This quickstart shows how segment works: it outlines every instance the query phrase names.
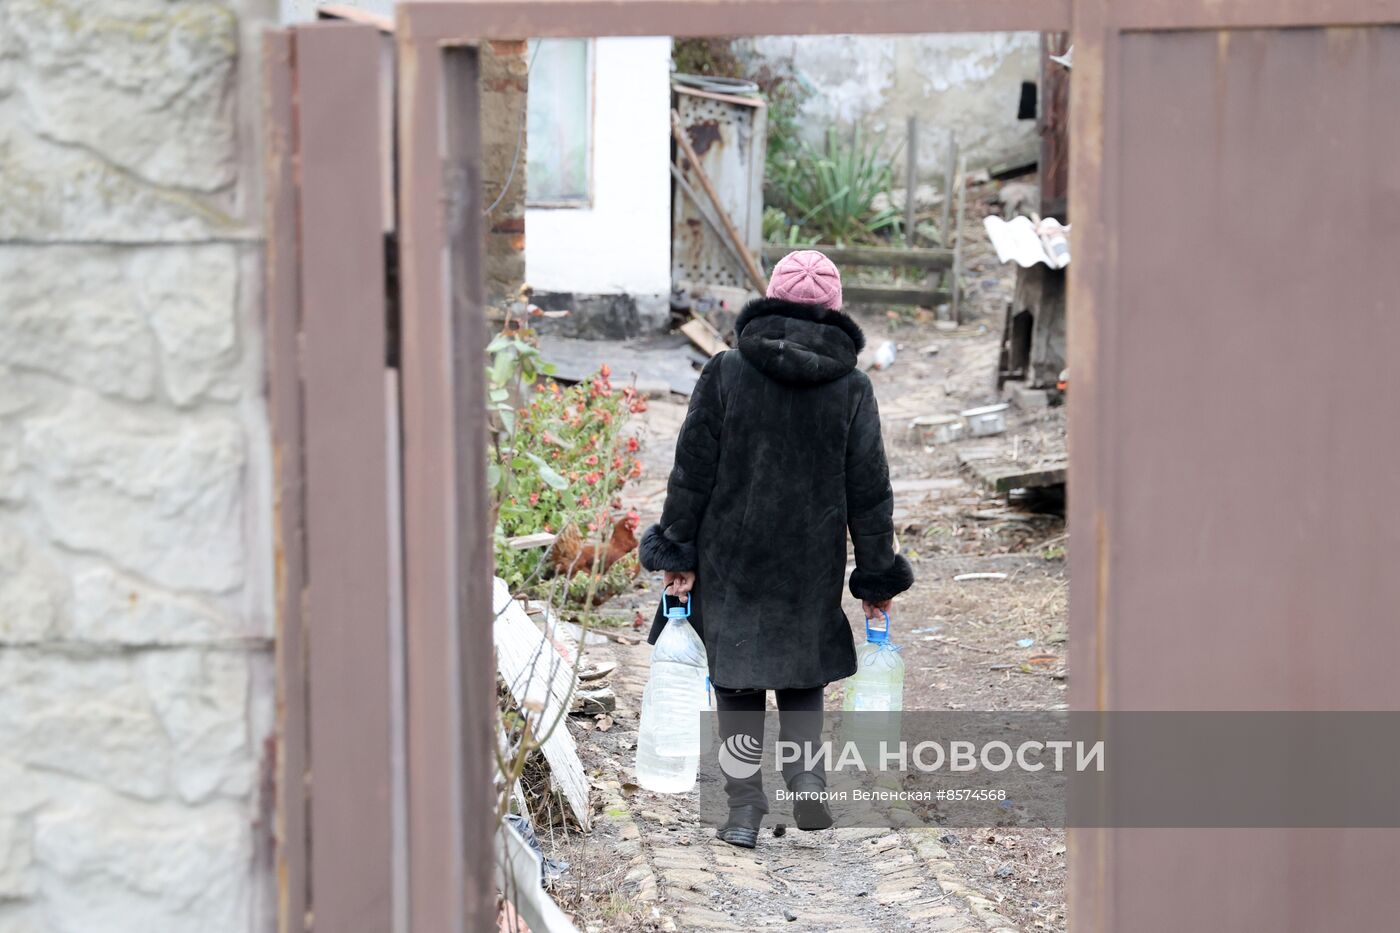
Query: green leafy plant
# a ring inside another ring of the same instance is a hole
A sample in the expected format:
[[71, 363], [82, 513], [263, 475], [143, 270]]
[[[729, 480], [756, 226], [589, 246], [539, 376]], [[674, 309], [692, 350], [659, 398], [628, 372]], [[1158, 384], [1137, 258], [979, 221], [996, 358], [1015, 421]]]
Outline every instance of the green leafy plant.
[[766, 243], [791, 246], [795, 248], [813, 245], [819, 241], [815, 234], [804, 233], [801, 227], [791, 221], [786, 212], [778, 208], [770, 206], [764, 208], [763, 219], [763, 238]]
[[[848, 140], [842, 141], [834, 129], [827, 132], [825, 152], [821, 152], [804, 142], [795, 156], [785, 161], [770, 180], [776, 205], [805, 234], [814, 234], [820, 242], [840, 245], [876, 242], [899, 225], [900, 215], [888, 198], [894, 175], [892, 163], [880, 155], [880, 138], [867, 138], [857, 126]], [[877, 195], [886, 195], [883, 207], [875, 207]]]
[[637, 572], [635, 553], [609, 561], [610, 550], [619, 539], [618, 524], [634, 533], [638, 519], [634, 512], [615, 520], [612, 513], [622, 507], [618, 494], [625, 483], [641, 475], [637, 438], [623, 434], [630, 415], [646, 410], [646, 400], [631, 386], [615, 389], [606, 364], [589, 380], [566, 389], [551, 380], [535, 391], [528, 402], [518, 401], [548, 369], [526, 331], [498, 336], [488, 348], [492, 354], [488, 375], [493, 422], [492, 456], [488, 466], [488, 480], [494, 493], [496, 573], [516, 592], [545, 593], [547, 579], [561, 572], [558, 543], [553, 550], [511, 547], [510, 538], [544, 532], [556, 534], [567, 546], [595, 558], [566, 566], [565, 605], [585, 606], [624, 589]]

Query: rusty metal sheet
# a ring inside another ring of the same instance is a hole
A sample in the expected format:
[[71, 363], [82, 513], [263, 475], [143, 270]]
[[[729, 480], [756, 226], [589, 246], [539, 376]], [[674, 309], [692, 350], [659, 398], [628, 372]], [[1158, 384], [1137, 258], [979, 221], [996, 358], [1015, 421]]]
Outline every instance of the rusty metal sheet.
[[900, 34], [941, 32], [1012, 31], [1068, 31], [1072, 0], [809, 0], [470, 0], [466, 2], [414, 0], [398, 4], [400, 33], [413, 40], [518, 39], [522, 37], [673, 36], [831, 34]]
[[[722, 222], [718, 230], [705, 218], [718, 219], [718, 210], [726, 211], [743, 238], [743, 246], [756, 258], [762, 245], [763, 173], [766, 150], [767, 107], [759, 98], [746, 100], [677, 88], [671, 97], [689, 142], [720, 198], [719, 206], [711, 203], [690, 162], [679, 153], [675, 156], [685, 185], [676, 185], [672, 199], [672, 286], [682, 282], [752, 289], [752, 282], [725, 239]], [[695, 195], [704, 203], [696, 205]]]
[[[1073, 74], [1075, 261], [1071, 289], [1071, 520], [1075, 533], [1071, 598], [1072, 702], [1079, 709], [1399, 709], [1399, 577], [1391, 569], [1400, 546], [1400, 503], [1388, 493], [1400, 454], [1392, 407], [1400, 394], [1400, 371], [1391, 358], [1400, 336], [1394, 301], [1400, 290], [1400, 231], [1392, 208], [1400, 183], [1400, 28], [1241, 31], [1101, 33], [1103, 6], [1086, 3]], [[1400, 859], [1400, 835], [1373, 830], [1072, 831], [1070, 929], [1084, 931], [1359, 929], [1394, 926], [1400, 894], [1387, 877]]]
[[299, 307], [297, 196], [295, 186], [292, 35], [290, 30], [267, 31], [263, 46], [263, 120], [265, 149], [267, 240], [265, 258], [266, 345], [269, 375], [268, 388], [274, 458], [275, 558], [277, 606], [276, 664], [278, 701], [277, 706], [276, 803], [275, 829], [279, 933], [302, 933], [308, 900], [307, 731], [306, 665], [302, 605], [305, 582], [304, 491], [300, 372], [298, 363]]
[[402, 330], [402, 396], [405, 600], [408, 719], [409, 892], [413, 929], [454, 933], [495, 928], [495, 897], [492, 862], [495, 794], [493, 785], [495, 681], [491, 650], [491, 552], [485, 470], [485, 327], [483, 295], [479, 101], [479, 61], [474, 47], [409, 40], [402, 7], [398, 22], [400, 274]]
[[378, 99], [380, 75], [379, 32], [363, 24], [319, 23], [295, 28], [300, 201], [302, 336], [308, 558], [306, 612], [310, 721], [313, 930], [376, 933], [392, 930], [391, 705], [388, 640], [390, 555], [384, 378], [385, 344], [384, 268]]

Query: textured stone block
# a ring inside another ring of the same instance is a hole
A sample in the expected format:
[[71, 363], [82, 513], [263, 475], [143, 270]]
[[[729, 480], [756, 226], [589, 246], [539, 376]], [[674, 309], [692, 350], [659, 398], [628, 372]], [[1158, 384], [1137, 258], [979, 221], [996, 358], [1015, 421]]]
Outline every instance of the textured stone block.
[[18, 57], [14, 86], [25, 103], [29, 123], [40, 135], [91, 151], [125, 171], [163, 186], [208, 191], [228, 185], [234, 178], [235, 125], [232, 116], [232, 76], [238, 48], [237, 16], [221, 4], [206, 2], [169, 3], [164, 0], [116, 0], [97, 5], [77, 0], [10, 0], [1, 29], [11, 33], [10, 47]]
[[16, 107], [8, 106], [0, 94], [0, 200], [0, 239], [105, 241], [114, 242], [186, 241], [241, 233], [241, 223], [229, 213], [229, 195], [202, 196], [194, 192], [157, 187], [106, 162], [93, 153], [43, 140], [17, 125]]
[[81, 572], [73, 581], [73, 608], [71, 637], [82, 641], [126, 645], [189, 645], [237, 639], [246, 635], [238, 622], [199, 600], [166, 591], [104, 566]]
[[145, 654], [139, 662], [146, 692], [169, 741], [173, 765], [170, 776], [178, 796], [189, 802], [200, 802], [217, 793], [238, 797], [248, 795], [253, 785], [253, 762], [246, 719], [249, 681], [248, 658], [244, 652], [161, 651]]
[[223, 400], [235, 399], [240, 388], [230, 375], [237, 351], [236, 310], [237, 256], [232, 246], [219, 245], [142, 251], [131, 261], [132, 280], [139, 284], [141, 303], [161, 350], [164, 388], [176, 404], [185, 405], [207, 394]]
[[[4, 793], [0, 795], [0, 902], [29, 898], [38, 892], [38, 877], [33, 858], [31, 816], [43, 804], [46, 799], [33, 775], [17, 763], [7, 758], [0, 758], [0, 788], [4, 788]], [[0, 928], [9, 929], [0, 918]]]
[[109, 405], [80, 391], [59, 411], [24, 423], [21, 455], [32, 496], [57, 541], [76, 549], [101, 553], [117, 564], [167, 587], [220, 592], [236, 588], [244, 578], [243, 513], [241, 487], [246, 448], [241, 428], [234, 420], [206, 414], [179, 416], [131, 411]]
[[10, 247], [0, 248], [0, 361], [35, 369], [88, 386], [104, 394], [134, 400], [147, 400], [153, 393], [157, 363], [154, 342], [120, 253], [107, 249]]
[[132, 675], [130, 660], [114, 657], [57, 662], [45, 653], [12, 650], [0, 653], [0, 681], [6, 684], [6, 703], [0, 706], [0, 747], [29, 765], [105, 784], [128, 795], [155, 800], [167, 790], [168, 742], [142, 683]]
[[82, 788], [35, 817], [34, 851], [48, 891], [62, 891], [64, 896], [47, 898], [44, 913], [52, 933], [187, 933], [191, 931], [244, 931], [251, 928], [248, 882], [253, 849], [248, 817], [240, 808], [221, 804], [198, 808], [124, 800], [95, 788]]
[[204, 652], [192, 649], [129, 655], [73, 657], [57, 662], [51, 654], [16, 649], [0, 653], [0, 681], [6, 685], [6, 703], [0, 707], [0, 746], [24, 764], [102, 785], [131, 797], [150, 800], [176, 796], [192, 804], [219, 795], [239, 797], [250, 792], [254, 767], [247, 726], [248, 656], [243, 652]]
[[30, 367], [111, 396], [138, 401], [152, 399], [159, 369], [169, 397], [182, 406], [206, 395], [229, 400], [239, 393], [232, 374], [237, 352], [236, 315], [237, 254], [231, 245], [200, 245], [135, 250], [116, 247], [0, 247], [0, 361]]
[[66, 594], [60, 571], [31, 541], [14, 529], [0, 526], [0, 644], [29, 644], [41, 642], [58, 634]]

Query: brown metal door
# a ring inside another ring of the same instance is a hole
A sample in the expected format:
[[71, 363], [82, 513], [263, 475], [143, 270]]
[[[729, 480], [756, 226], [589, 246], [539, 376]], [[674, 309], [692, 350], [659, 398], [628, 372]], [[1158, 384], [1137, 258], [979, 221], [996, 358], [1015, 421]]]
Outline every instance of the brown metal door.
[[397, 488], [394, 378], [386, 368], [384, 229], [387, 167], [382, 156], [381, 35], [369, 26], [321, 22], [268, 33], [265, 49], [265, 125], [268, 144], [268, 322], [270, 393], [278, 476], [278, 834], [279, 930], [378, 933], [402, 930], [402, 897], [394, 886], [404, 867], [394, 843], [394, 713], [401, 708], [392, 671], [391, 628], [397, 620]]
[[[1398, 709], [1400, 501], [1392, 493], [1400, 452], [1394, 407], [1400, 396], [1400, 370], [1391, 359], [1400, 340], [1400, 225], [1400, 27], [1243, 28], [1277, 23], [1395, 18], [1375, 4], [1202, 4], [1077, 3], [1072, 115], [1075, 264], [1070, 288], [1073, 701], [1080, 710]], [[1400, 900], [1392, 875], [1400, 859], [1400, 834], [1390, 830], [1079, 830], [1071, 833], [1071, 929], [1078, 931], [1301, 931], [1394, 928]]]

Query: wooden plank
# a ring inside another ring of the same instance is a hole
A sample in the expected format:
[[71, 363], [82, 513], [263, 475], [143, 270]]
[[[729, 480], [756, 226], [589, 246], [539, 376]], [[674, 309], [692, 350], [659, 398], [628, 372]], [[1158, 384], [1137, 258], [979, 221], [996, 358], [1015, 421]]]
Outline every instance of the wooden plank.
[[532, 622], [519, 602], [513, 598], [505, 581], [495, 577], [493, 604], [493, 639], [497, 649], [497, 670], [517, 705], [532, 721], [554, 781], [561, 789], [576, 819], [584, 829], [590, 825], [589, 785], [566, 721], [577, 684], [576, 667], [563, 659], [549, 640], [559, 620], [547, 612], [545, 633]]
[[953, 263], [949, 275], [949, 290], [951, 294], [951, 316], [954, 323], [962, 324], [961, 306], [964, 226], [966, 194], [968, 182], [965, 156], [959, 160], [959, 167], [956, 178], [957, 192], [956, 216], [953, 237]]
[[889, 304], [933, 307], [948, 300], [948, 293], [942, 290], [913, 286], [882, 286], [848, 285], [843, 288], [843, 300], [849, 304]]
[[918, 177], [917, 143], [918, 131], [918, 122], [916, 114], [910, 114], [907, 119], [905, 152], [906, 166], [905, 209], [904, 239], [906, 246], [912, 248], [916, 243], [915, 231], [916, 213], [916, 193]]
[[295, 181], [292, 32], [269, 29], [263, 41], [263, 118], [265, 148], [267, 241], [265, 257], [266, 343], [268, 363], [268, 388], [274, 463], [275, 558], [277, 619], [276, 639], [277, 725], [275, 842], [279, 933], [303, 933], [308, 906], [308, 821], [306, 791], [308, 710], [302, 605], [305, 584], [304, 491], [300, 372], [298, 364], [298, 206]]
[[384, 399], [385, 321], [378, 99], [379, 63], [378, 31], [365, 25], [326, 22], [296, 27], [302, 266], [302, 373], [304, 397], [308, 564], [306, 614], [309, 671], [313, 917], [315, 931], [381, 933], [392, 928], [391, 742], [388, 649], [389, 589], [388, 490]]
[[680, 331], [705, 353], [712, 357], [725, 350], [729, 347], [715, 328], [707, 322], [699, 318], [693, 318], [681, 326]]
[[841, 247], [832, 245], [818, 244], [807, 247], [795, 247], [778, 244], [765, 244], [762, 251], [764, 260], [770, 263], [780, 260], [795, 249], [815, 249], [825, 254], [838, 265], [867, 265], [887, 267], [915, 267], [927, 270], [943, 270], [951, 267], [953, 260], [953, 251], [949, 249], [927, 248], [899, 248], [856, 246]]

